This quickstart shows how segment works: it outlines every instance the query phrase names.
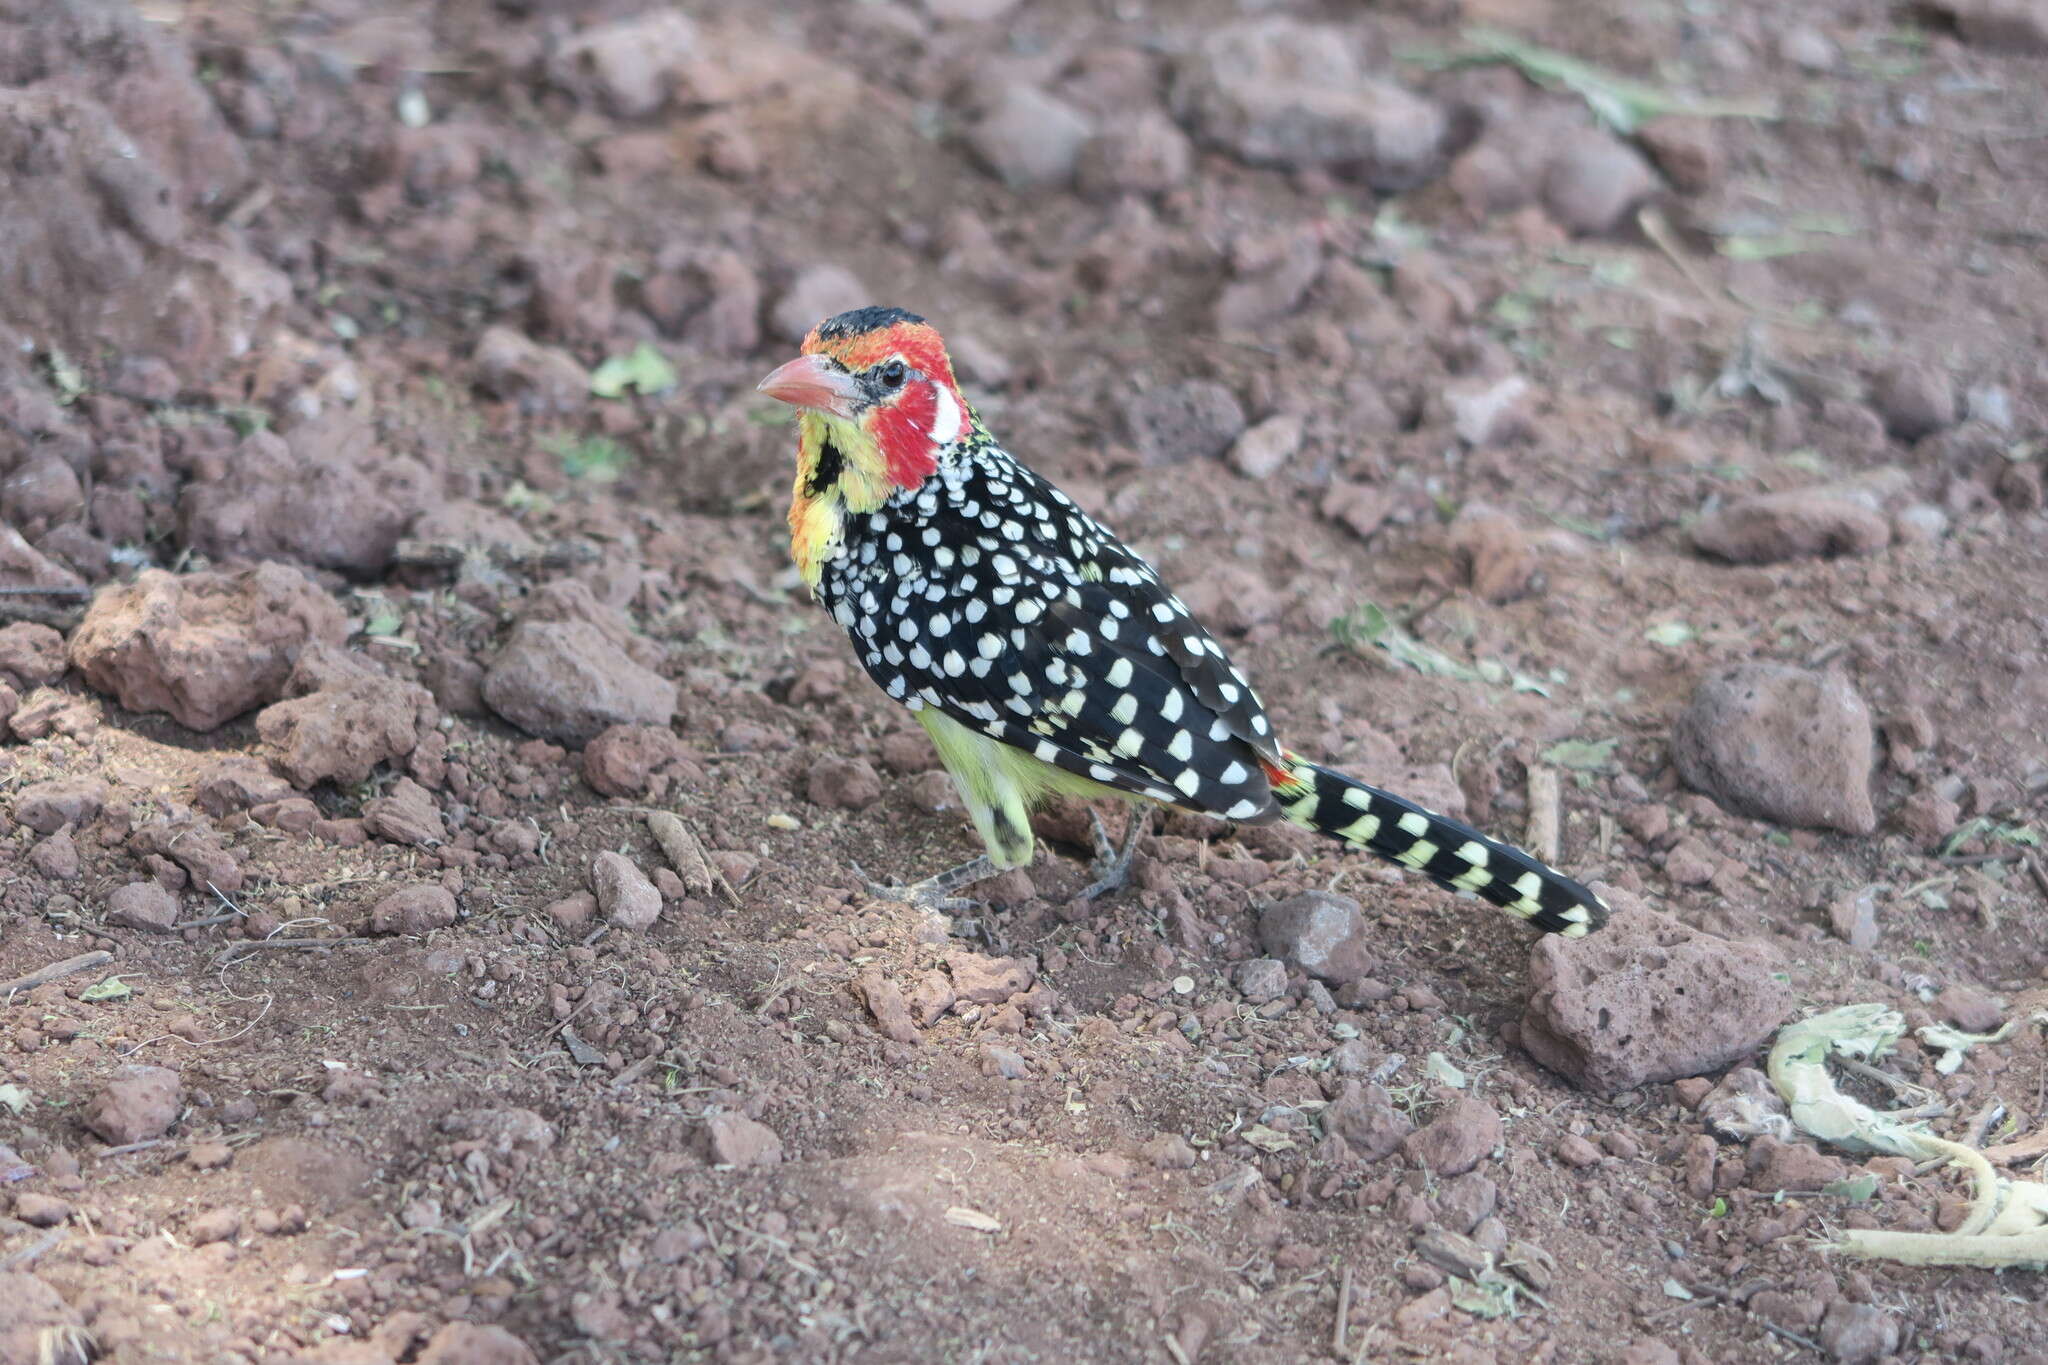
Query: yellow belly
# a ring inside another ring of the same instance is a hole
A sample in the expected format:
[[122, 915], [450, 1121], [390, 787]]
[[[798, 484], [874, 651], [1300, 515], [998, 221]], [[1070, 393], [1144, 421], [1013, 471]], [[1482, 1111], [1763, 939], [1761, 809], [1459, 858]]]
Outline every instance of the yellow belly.
[[1046, 763], [1028, 753], [972, 730], [929, 706], [914, 713], [933, 741], [943, 764], [952, 777], [993, 862], [1005, 869], [1029, 865], [1034, 851], [1034, 838], [1028, 818], [1031, 810], [1053, 794], [1067, 794], [1090, 800], [1108, 797], [1133, 801], [1130, 795]]

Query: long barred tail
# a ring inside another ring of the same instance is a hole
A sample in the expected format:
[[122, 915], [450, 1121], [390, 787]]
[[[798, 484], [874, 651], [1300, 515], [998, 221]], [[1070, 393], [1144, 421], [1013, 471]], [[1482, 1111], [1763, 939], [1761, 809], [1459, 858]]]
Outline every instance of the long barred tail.
[[1383, 790], [1365, 784], [1286, 752], [1282, 768], [1268, 767], [1275, 796], [1287, 818], [1304, 828], [1341, 840], [1428, 876], [1446, 889], [1471, 892], [1544, 931], [1579, 938], [1605, 924], [1608, 909], [1583, 885], [1553, 870], [1529, 854]]

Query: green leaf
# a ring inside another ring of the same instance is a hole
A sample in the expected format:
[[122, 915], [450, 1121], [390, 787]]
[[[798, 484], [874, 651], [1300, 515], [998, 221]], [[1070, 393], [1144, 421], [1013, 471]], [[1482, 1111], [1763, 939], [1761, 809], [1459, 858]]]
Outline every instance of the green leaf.
[[365, 619], [364, 634], [375, 637], [386, 637], [395, 636], [403, 626], [403, 615], [396, 606], [380, 594], [370, 594], [369, 599], [369, 610]]
[[1277, 1153], [1295, 1149], [1298, 1144], [1290, 1137], [1263, 1124], [1253, 1124], [1244, 1129], [1240, 1135], [1250, 1144], [1263, 1151]]
[[1430, 1052], [1425, 1060], [1424, 1073], [1429, 1079], [1455, 1089], [1463, 1089], [1469, 1083], [1465, 1073], [1453, 1064], [1440, 1052]]
[[1449, 1294], [1452, 1304], [1463, 1311], [1484, 1319], [1494, 1319], [1513, 1316], [1518, 1291], [1514, 1283], [1489, 1270], [1473, 1281], [1456, 1276], [1449, 1277]]
[[1577, 771], [1589, 772], [1609, 770], [1613, 765], [1613, 754], [1618, 745], [1618, 738], [1598, 741], [1568, 740], [1553, 746], [1542, 754], [1543, 761], [1554, 766]]
[[86, 385], [82, 370], [62, 351], [52, 348], [45, 353], [45, 360], [49, 370], [51, 379], [57, 390], [60, 405], [69, 406], [85, 393]]
[[601, 363], [591, 375], [590, 390], [597, 397], [614, 399], [624, 397], [628, 388], [644, 396], [672, 389], [678, 383], [678, 374], [674, 366], [651, 344], [643, 342], [627, 355], [610, 357]]
[[1730, 1209], [1728, 1202], [1724, 1196], [1716, 1196], [1708, 1211], [1708, 1216], [1717, 1219], [1728, 1216]]
[[1531, 44], [1510, 33], [1480, 26], [1467, 27], [1462, 35], [1474, 51], [1458, 60], [1475, 62], [1504, 61], [1514, 64], [1533, 82], [1550, 89], [1568, 91], [1584, 101], [1595, 117], [1623, 135], [1633, 134], [1644, 122], [1663, 115], [1676, 114], [1698, 117], [1739, 117], [1773, 119], [1778, 116], [1775, 105], [1767, 100], [1715, 100], [1678, 95], [1613, 73], [1559, 52]]
[[84, 990], [79, 997], [82, 1001], [95, 1002], [105, 1002], [122, 1000], [132, 995], [132, 991], [119, 976], [110, 976]]
[[628, 449], [613, 438], [600, 434], [577, 439], [554, 437], [542, 441], [542, 448], [557, 456], [565, 473], [570, 477], [597, 483], [615, 482], [632, 462]]
[[1874, 1197], [1878, 1186], [1878, 1178], [1873, 1174], [1866, 1173], [1860, 1176], [1832, 1181], [1822, 1187], [1821, 1194], [1843, 1198], [1854, 1203], [1863, 1203]]
[[1645, 637], [1653, 643], [1672, 648], [1681, 646], [1696, 638], [1697, 632], [1687, 623], [1674, 621], [1663, 623], [1650, 627], [1645, 633]]

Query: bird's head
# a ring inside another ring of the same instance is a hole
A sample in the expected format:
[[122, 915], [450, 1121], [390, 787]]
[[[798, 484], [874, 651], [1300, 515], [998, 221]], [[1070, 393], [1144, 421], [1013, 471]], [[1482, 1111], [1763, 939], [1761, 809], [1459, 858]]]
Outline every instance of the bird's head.
[[798, 467], [790, 515], [793, 553], [809, 580], [836, 539], [845, 515], [872, 512], [900, 490], [916, 488], [936, 470], [946, 450], [973, 428], [974, 417], [961, 394], [941, 337], [924, 319], [896, 308], [870, 307], [839, 314], [820, 323], [804, 340], [799, 357], [778, 368], [759, 384], [759, 391], [799, 409]]

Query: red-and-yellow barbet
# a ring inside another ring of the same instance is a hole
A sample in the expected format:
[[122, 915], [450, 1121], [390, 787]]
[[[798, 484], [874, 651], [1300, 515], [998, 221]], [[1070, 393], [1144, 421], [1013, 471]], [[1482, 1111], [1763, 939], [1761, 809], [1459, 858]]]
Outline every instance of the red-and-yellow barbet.
[[[789, 521], [793, 558], [815, 597], [847, 633], [865, 670], [888, 695], [912, 711], [931, 737], [987, 849], [984, 855], [897, 892], [930, 908], [954, 908], [949, 892], [1033, 859], [1032, 806], [1055, 792], [1150, 802], [1246, 824], [1284, 818], [1476, 895], [1545, 931], [1578, 937], [1603, 924], [1607, 911], [1588, 889], [1523, 852], [1399, 797], [1310, 762], [1283, 746], [1247, 678], [1142, 557], [998, 444], [963, 397], [941, 338], [923, 319], [895, 308], [867, 307], [826, 319], [805, 338], [800, 356], [767, 376], [759, 390], [799, 409], [799, 454]], [[1143, 821], [1142, 808], [1120, 854], [1103, 847], [1102, 876], [1084, 896], [1120, 885]]]

